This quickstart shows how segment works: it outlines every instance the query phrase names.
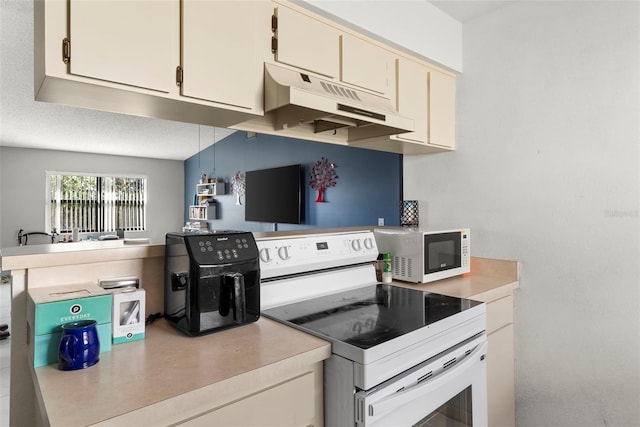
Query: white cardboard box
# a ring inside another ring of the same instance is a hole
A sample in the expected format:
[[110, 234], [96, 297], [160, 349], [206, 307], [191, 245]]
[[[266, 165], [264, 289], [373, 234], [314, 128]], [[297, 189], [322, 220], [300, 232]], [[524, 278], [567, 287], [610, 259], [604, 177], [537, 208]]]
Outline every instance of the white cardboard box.
[[112, 322], [113, 328], [113, 344], [117, 344], [144, 339], [145, 335], [145, 293], [144, 289], [137, 289], [133, 291], [113, 292]]

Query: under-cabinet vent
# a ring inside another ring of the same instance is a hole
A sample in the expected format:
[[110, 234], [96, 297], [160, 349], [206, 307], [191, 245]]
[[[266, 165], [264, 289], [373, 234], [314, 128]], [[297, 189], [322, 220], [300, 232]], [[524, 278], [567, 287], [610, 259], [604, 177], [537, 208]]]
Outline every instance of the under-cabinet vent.
[[362, 102], [358, 95], [354, 90], [323, 81], [320, 81], [320, 83], [325, 92], [338, 96], [359, 101]]

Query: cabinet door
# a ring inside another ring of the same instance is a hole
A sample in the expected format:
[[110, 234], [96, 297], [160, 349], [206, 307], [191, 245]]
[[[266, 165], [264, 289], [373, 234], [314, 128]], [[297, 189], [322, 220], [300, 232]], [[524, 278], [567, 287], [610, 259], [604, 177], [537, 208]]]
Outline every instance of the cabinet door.
[[454, 148], [455, 144], [455, 78], [451, 76], [435, 70], [429, 70], [429, 135], [428, 144], [442, 146], [449, 148]]
[[392, 87], [395, 82], [393, 68], [393, 58], [389, 52], [373, 44], [347, 34], [343, 34], [340, 38], [341, 42], [341, 81], [389, 96]]
[[269, 47], [269, 31], [267, 27], [270, 8], [267, 2], [259, 2], [182, 0], [182, 57], [183, 79], [180, 93], [184, 96], [252, 109], [262, 109], [263, 75], [263, 63], [266, 58], [260, 55]]
[[278, 46], [275, 55], [276, 61], [333, 78], [338, 77], [339, 67], [339, 34], [338, 30], [322, 22], [300, 13], [279, 5], [276, 9], [277, 21], [277, 40]]
[[415, 62], [403, 58], [399, 58], [396, 63], [397, 67], [397, 107], [400, 114], [414, 119], [415, 127], [415, 131], [401, 134], [394, 138], [424, 143], [428, 142], [428, 119], [429, 109], [428, 98], [429, 94], [428, 79], [428, 69], [424, 66]]
[[304, 375], [215, 410], [199, 417], [194, 418], [179, 425], [192, 427], [199, 426], [228, 426], [261, 427], [271, 426], [278, 427], [288, 427], [311, 426], [316, 424], [316, 412], [323, 409], [315, 407], [315, 396], [314, 373], [308, 373]]
[[488, 391], [488, 420], [490, 426], [515, 426], [515, 420], [514, 366], [514, 354], [513, 325], [510, 324], [495, 332], [488, 335], [487, 379]]
[[133, 86], [164, 92], [168, 92], [175, 87], [175, 70], [179, 53], [179, 0], [139, 0], [121, 1], [69, 0], [71, 50], [70, 73], [78, 75]]

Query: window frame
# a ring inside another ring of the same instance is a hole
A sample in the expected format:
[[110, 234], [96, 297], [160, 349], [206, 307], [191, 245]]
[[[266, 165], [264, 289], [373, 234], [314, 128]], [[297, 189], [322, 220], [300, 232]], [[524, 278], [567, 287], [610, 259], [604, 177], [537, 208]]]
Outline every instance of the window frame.
[[[94, 173], [80, 172], [58, 171], [45, 171], [45, 230], [53, 230], [55, 225], [51, 223], [52, 212], [51, 181], [51, 177], [59, 175], [68, 176], [76, 176], [117, 179], [143, 179], [144, 183], [143, 198], [142, 202], [143, 206], [143, 228], [139, 230], [124, 230], [128, 232], [147, 232], [148, 214], [147, 215], [149, 183], [148, 176], [143, 174], [113, 173]], [[81, 232], [87, 234], [99, 234], [116, 232], [114, 230], [101, 230], [99, 229], [95, 231]], [[72, 231], [56, 229], [58, 233], [69, 233]], [[104, 200], [102, 204], [100, 216], [104, 216]], [[103, 220], [102, 227], [104, 228], [106, 224]]]

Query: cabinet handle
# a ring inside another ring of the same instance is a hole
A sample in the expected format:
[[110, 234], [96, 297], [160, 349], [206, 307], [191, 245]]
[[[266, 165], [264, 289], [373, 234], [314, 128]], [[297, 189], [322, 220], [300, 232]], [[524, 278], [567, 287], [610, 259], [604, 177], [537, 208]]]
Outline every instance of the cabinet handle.
[[183, 70], [181, 66], [177, 66], [176, 71], [176, 84], [179, 88], [182, 85], [183, 81]]
[[278, 47], [278, 41], [276, 37], [272, 37], [271, 42], [271, 49], [272, 53], [276, 54]]
[[69, 38], [64, 38], [62, 41], [62, 60], [64, 64], [68, 64], [70, 61], [70, 42]]

